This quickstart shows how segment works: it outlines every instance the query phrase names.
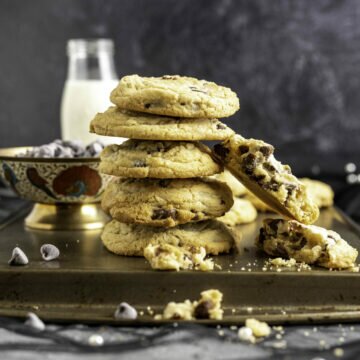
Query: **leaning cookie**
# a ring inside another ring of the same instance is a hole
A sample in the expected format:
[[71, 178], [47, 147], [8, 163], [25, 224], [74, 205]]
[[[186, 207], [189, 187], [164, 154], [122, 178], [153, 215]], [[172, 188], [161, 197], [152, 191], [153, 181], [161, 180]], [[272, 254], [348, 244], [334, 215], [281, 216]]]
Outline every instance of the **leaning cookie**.
[[231, 191], [226, 184], [210, 179], [201, 178], [187, 179], [133, 179], [119, 178], [110, 183], [105, 190], [102, 199], [102, 208], [115, 219], [122, 222], [129, 223], [145, 224], [150, 226], [161, 227], [172, 227], [189, 222], [196, 222], [221, 216], [233, 206], [233, 200]]
[[306, 224], [311, 224], [318, 218], [319, 210], [317, 206], [309, 195], [305, 186], [292, 174], [289, 166], [282, 164], [273, 157], [274, 147], [260, 140], [250, 139], [246, 139], [238, 135], [234, 135], [226, 141], [221, 144], [215, 145], [214, 150], [215, 155], [224, 162], [225, 165], [249, 190], [275, 210], [286, 217], [294, 219]]
[[197, 248], [204, 247], [207, 254], [217, 255], [221, 253], [226, 253], [230, 251], [234, 244], [234, 234], [223, 224], [215, 220], [210, 220], [194, 223], [189, 223], [172, 228], [152, 227], [142, 225], [122, 223], [114, 220], [107, 223], [101, 236], [102, 242], [108, 250], [118, 255], [135, 256], [143, 256], [145, 248], [150, 244], [156, 245], [161, 244], [169, 244], [177, 246], [192, 246]]
[[155, 115], [123, 110], [115, 107], [111, 107], [103, 113], [98, 113], [91, 122], [90, 127], [90, 132], [100, 135], [122, 137], [147, 140], [191, 141], [200, 140], [224, 140], [234, 133], [231, 129], [216, 119], [202, 118], [197, 119], [189, 118], [185, 119]]
[[164, 179], [169, 178], [189, 178], [212, 175], [218, 173], [224, 168], [212, 158], [210, 150], [207, 146], [197, 142], [152, 141], [140, 140], [129, 140], [119, 145], [110, 145], [105, 148], [101, 154], [100, 172], [111, 175], [123, 177], [140, 178], [160, 178]]
[[217, 220], [221, 221], [227, 225], [232, 226], [253, 222], [257, 217], [257, 210], [250, 201], [243, 199], [238, 198], [234, 198], [234, 203], [231, 209], [223, 216], [217, 219]]
[[328, 207], [333, 205], [334, 193], [332, 189], [329, 185], [325, 183], [320, 181], [307, 178], [303, 178], [299, 180], [307, 187], [307, 188], [310, 195], [318, 206], [320, 208]]
[[212, 82], [189, 77], [183, 77], [178, 75], [157, 77], [141, 77], [137, 75], [130, 75], [122, 78], [119, 84], [112, 92], [110, 98], [112, 102], [121, 108], [137, 111], [161, 115], [185, 117], [195, 118], [200, 117], [214, 118], [232, 116], [239, 108], [239, 100], [236, 94], [227, 87], [220, 86]]

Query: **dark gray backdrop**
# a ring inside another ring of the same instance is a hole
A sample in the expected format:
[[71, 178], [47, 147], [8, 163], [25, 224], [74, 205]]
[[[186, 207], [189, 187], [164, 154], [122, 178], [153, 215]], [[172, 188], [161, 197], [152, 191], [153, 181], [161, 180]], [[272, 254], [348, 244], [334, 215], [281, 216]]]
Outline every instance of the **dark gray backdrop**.
[[252, 0], [246, 1], [214, 0], [0, 0], [0, 147], [8, 146], [45, 143], [59, 136], [59, 107], [62, 88], [66, 75], [66, 39], [76, 37], [112, 37], [116, 44], [116, 62], [118, 74], [138, 73], [143, 75], [184, 74], [215, 81], [229, 86], [237, 92], [241, 101], [241, 110], [227, 123], [245, 136], [262, 138], [276, 145], [282, 159], [299, 168], [301, 163], [308, 167], [317, 162], [328, 164], [342, 164], [344, 160], [356, 161], [359, 156], [360, 124], [359, 116], [360, 104], [360, 1], [322, 1]]

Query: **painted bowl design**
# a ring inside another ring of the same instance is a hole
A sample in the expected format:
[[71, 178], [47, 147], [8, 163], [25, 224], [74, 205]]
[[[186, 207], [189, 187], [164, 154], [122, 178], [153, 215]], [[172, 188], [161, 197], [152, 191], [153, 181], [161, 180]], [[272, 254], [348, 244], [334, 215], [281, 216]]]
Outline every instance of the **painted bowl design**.
[[38, 158], [16, 157], [16, 154], [23, 153], [30, 147], [22, 147], [20, 148], [8, 148], [0, 149], [0, 176], [4, 181], [8, 185], [21, 197], [36, 202], [48, 204], [67, 203], [91, 203], [100, 202], [102, 194], [106, 186], [111, 179], [111, 176], [99, 173], [98, 169], [100, 161], [100, 158]]

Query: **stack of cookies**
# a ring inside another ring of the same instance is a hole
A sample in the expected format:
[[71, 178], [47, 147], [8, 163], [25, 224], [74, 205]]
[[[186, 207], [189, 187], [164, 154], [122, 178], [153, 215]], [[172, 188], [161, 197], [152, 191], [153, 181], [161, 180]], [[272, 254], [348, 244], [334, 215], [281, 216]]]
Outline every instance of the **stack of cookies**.
[[[233, 245], [233, 235], [225, 225], [215, 219], [224, 215], [233, 206], [233, 196], [229, 187], [224, 183], [208, 177], [223, 171], [223, 166], [216, 160], [207, 146], [198, 141], [203, 140], [225, 140], [235, 133], [216, 118], [230, 116], [239, 109], [239, 101], [235, 93], [229, 89], [209, 82], [188, 77], [172, 76], [165, 76], [158, 78], [145, 78], [133, 75], [122, 78], [117, 88], [112, 91], [110, 99], [116, 106], [96, 115], [91, 123], [90, 131], [100, 135], [131, 138], [120, 145], [111, 145], [105, 148], [101, 155], [100, 171], [116, 177], [105, 190], [102, 201], [102, 207], [112, 218], [103, 231], [102, 240], [107, 249], [118, 255], [141, 256], [145, 254], [154, 267], [169, 266], [169, 262], [155, 261], [154, 258], [161, 253], [169, 253], [167, 258], [173, 260], [173, 268], [194, 267], [188, 260], [192, 258], [203, 259], [206, 254], [217, 254], [229, 251]], [[181, 259], [186, 260], [187, 264], [181, 263]], [[180, 248], [184, 252], [178, 254]]]

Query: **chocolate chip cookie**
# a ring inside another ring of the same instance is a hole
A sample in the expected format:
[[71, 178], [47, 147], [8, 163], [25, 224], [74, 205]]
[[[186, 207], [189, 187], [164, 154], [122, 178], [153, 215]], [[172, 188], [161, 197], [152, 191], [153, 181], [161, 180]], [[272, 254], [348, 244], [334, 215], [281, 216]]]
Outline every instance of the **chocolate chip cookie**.
[[106, 147], [101, 154], [100, 172], [111, 175], [123, 177], [140, 178], [145, 178], [149, 177], [154, 178], [188, 178], [212, 175], [218, 173], [223, 169], [221, 165], [213, 159], [210, 149], [206, 146], [198, 142], [182, 142], [135, 140], [129, 140], [119, 145], [111, 145]]
[[234, 244], [234, 234], [223, 224], [215, 220], [209, 220], [200, 222], [184, 224], [173, 228], [155, 227], [151, 227], [143, 225], [123, 223], [113, 220], [106, 224], [101, 237], [103, 243], [108, 250], [118, 255], [135, 256], [143, 256], [145, 248], [150, 244], [156, 245], [159, 244], [169, 244], [177, 246], [193, 246], [198, 248], [202, 247], [206, 249], [207, 254], [217, 255], [221, 253], [226, 253], [230, 251]]
[[121, 222], [130, 223], [144, 224], [157, 227], [172, 227], [189, 222], [196, 222], [221, 216], [233, 206], [233, 200], [231, 191], [226, 184], [210, 179], [201, 178], [187, 179], [132, 179], [118, 178], [111, 182], [107, 187], [104, 192], [102, 200], [102, 206], [105, 212], [109, 213], [111, 217]]
[[171, 76], [167, 75], [160, 77], [141, 77], [137, 75], [130, 75], [122, 78], [119, 84], [112, 92], [110, 98], [112, 102], [121, 108], [131, 110], [161, 115], [185, 117], [192, 118], [205, 117], [209, 118], [226, 117], [233, 115], [239, 108], [239, 100], [236, 94], [228, 88], [204, 80], [176, 75]]
[[250, 201], [244, 199], [238, 198], [234, 198], [234, 203], [230, 210], [223, 216], [217, 219], [227, 225], [232, 226], [253, 222], [257, 217], [257, 210]]
[[223, 161], [226, 167], [251, 191], [258, 197], [279, 213], [289, 218], [295, 219], [306, 224], [311, 224], [318, 218], [319, 210], [317, 206], [309, 195], [305, 186], [291, 173], [291, 169], [288, 165], [284, 165], [275, 159], [273, 154], [274, 150], [273, 146], [260, 140], [250, 139], [246, 139], [238, 135], [234, 135], [226, 141], [220, 144], [214, 145], [214, 154]]
[[100, 135], [130, 138], [148, 140], [188, 141], [201, 140], [224, 140], [234, 133], [231, 129], [217, 119], [202, 118], [198, 119], [189, 118], [185, 119], [134, 112], [119, 109], [115, 107], [111, 107], [103, 113], [98, 113], [91, 122], [90, 127], [90, 132]]
[[307, 178], [303, 178], [299, 180], [306, 186], [310, 195], [319, 208], [321, 208], [328, 207], [333, 205], [334, 193], [332, 189], [329, 185], [325, 183], [320, 181]]
[[299, 262], [304, 262], [307, 264], [313, 264], [328, 268], [353, 268], [359, 252], [343, 239], [336, 232], [312, 225], [304, 225], [294, 220], [271, 219], [267, 219], [263, 221], [263, 226], [257, 239], [257, 246], [271, 256], [279, 256], [285, 258], [293, 258]]

